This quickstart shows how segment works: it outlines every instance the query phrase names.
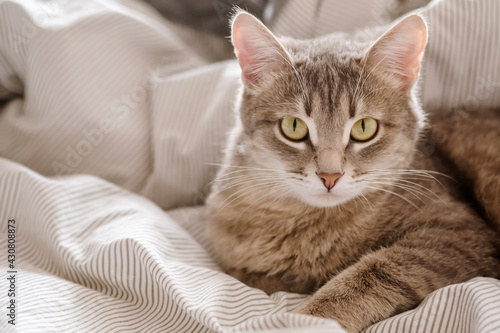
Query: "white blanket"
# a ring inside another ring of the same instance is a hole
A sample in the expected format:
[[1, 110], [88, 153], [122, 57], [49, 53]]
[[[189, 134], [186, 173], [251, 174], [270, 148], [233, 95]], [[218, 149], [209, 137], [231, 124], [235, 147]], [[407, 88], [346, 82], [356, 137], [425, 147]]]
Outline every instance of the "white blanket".
[[[210, 164], [220, 160], [221, 148], [231, 123], [233, 99], [238, 86], [239, 70], [235, 60], [213, 63], [228, 56], [226, 41], [168, 22], [138, 0], [0, 0], [0, 157], [0, 243], [2, 280], [0, 287], [0, 332], [260, 332], [276, 330], [289, 332], [342, 332], [334, 321], [289, 313], [308, 296], [281, 292], [269, 296], [224, 274], [216, 264], [204, 232], [206, 218], [203, 206], [178, 208], [202, 203], [217, 167]], [[464, 18], [458, 5], [453, 15], [463, 23], [473, 21], [474, 13], [485, 14], [480, 34], [471, 33], [471, 41], [457, 46], [464, 48], [460, 58], [484, 61], [458, 74], [457, 59], [439, 63], [440, 55], [453, 52], [453, 39], [461, 40], [460, 35], [450, 34], [447, 45], [438, 34], [430, 34], [427, 68], [440, 67], [440, 72], [427, 75], [422, 82], [424, 102], [431, 107], [468, 103], [470, 95], [475, 105], [500, 105], [500, 66], [487, 58], [500, 53], [497, 35], [488, 34], [499, 27], [500, 21], [486, 19], [500, 10], [499, 0], [444, 0], [427, 10], [435, 28], [449, 5], [466, 4], [469, 15]], [[431, 295], [416, 309], [374, 325], [367, 332], [500, 332], [500, 280], [477, 278], [468, 282], [441, 289]], [[283, 34], [295, 35], [307, 31], [308, 37], [340, 29], [328, 21], [328, 13], [336, 10], [332, 2], [321, 2], [322, 10], [314, 10], [314, 2], [291, 0], [269, 24]], [[15, 219], [15, 262], [7, 262], [8, 219]], [[431, 90], [447, 76], [467, 78], [466, 82], [451, 80], [439, 102], [433, 103], [436, 93]], [[368, 11], [358, 19], [369, 20], [374, 12], [371, 1], [359, 0], [357, 6]], [[308, 27], [298, 31], [292, 23], [300, 12]], [[8, 323], [10, 299], [15, 299], [15, 326]], [[365, 23], [344, 19], [342, 29], [361, 27]], [[15, 297], [7, 296], [12, 273], [15, 277]], [[482, 76], [486, 80], [479, 93], [474, 83]], [[438, 51], [442, 45], [449, 46], [445, 51]]]

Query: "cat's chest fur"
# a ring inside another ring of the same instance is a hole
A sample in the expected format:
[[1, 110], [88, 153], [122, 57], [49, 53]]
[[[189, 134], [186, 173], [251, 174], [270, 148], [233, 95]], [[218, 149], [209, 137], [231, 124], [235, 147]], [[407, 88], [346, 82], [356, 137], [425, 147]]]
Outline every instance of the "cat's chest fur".
[[317, 208], [309, 207], [293, 201], [285, 201], [269, 205], [269, 201], [256, 202], [255, 198], [249, 197], [244, 198], [218, 212], [217, 207], [223, 203], [225, 196], [213, 196], [208, 205], [214, 209], [209, 230], [216, 250], [220, 255], [224, 268], [231, 274], [251, 285], [264, 289], [270, 287], [259, 285], [259, 281], [252, 281], [252, 274], [257, 279], [262, 278], [280, 281], [266, 291], [287, 290], [302, 292], [310, 291], [320, 286], [334, 274], [353, 263], [365, 252], [377, 245], [376, 243], [382, 236], [383, 231], [375, 227], [376, 223], [373, 212], [375, 208], [356, 203], [339, 208]]

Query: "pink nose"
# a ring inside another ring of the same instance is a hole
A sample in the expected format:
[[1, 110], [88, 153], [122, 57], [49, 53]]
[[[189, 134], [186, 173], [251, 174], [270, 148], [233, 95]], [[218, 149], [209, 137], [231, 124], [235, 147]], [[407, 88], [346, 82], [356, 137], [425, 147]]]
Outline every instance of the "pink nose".
[[324, 186], [329, 190], [334, 187], [338, 179], [342, 177], [342, 174], [338, 173], [329, 174], [327, 173], [321, 173], [317, 175], [323, 182]]

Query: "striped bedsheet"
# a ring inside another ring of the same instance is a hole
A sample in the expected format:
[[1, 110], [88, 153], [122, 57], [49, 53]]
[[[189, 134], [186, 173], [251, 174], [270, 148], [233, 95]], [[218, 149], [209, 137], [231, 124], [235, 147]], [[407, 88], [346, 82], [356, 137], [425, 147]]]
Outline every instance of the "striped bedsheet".
[[[220, 160], [221, 148], [231, 123], [234, 96], [238, 88], [239, 69], [232, 57], [226, 40], [167, 21], [139, 0], [0, 0], [0, 236], [1, 268], [0, 291], [0, 332], [343, 332], [336, 322], [291, 313], [308, 296], [281, 292], [270, 295], [248, 287], [220, 271], [204, 233], [206, 218], [203, 202]], [[441, 0], [424, 9], [432, 27], [421, 86], [423, 102], [429, 108], [444, 108], [464, 104], [469, 107], [500, 105], [499, 33], [500, 2], [496, 0]], [[441, 289], [428, 296], [419, 307], [370, 327], [366, 332], [500, 332], [500, 280], [480, 278]], [[338, 30], [353, 31], [367, 24], [386, 24], [381, 15], [392, 1], [291, 0], [277, 7], [266, 23], [278, 33], [307, 38]], [[8, 324], [10, 300], [15, 300], [15, 325]], [[15, 237], [15, 261], [9, 262], [7, 256]], [[13, 283], [16, 295], [8, 296]]]

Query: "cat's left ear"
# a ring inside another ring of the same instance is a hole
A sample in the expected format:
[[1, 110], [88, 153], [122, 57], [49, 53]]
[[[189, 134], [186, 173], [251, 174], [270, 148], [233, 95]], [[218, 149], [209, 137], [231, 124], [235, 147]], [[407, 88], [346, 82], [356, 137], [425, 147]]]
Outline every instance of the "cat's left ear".
[[411, 89], [418, 78], [418, 75], [427, 39], [427, 26], [423, 18], [420, 15], [414, 14], [404, 18], [392, 28], [379, 38], [363, 57], [362, 63], [372, 70], [387, 75], [390, 80], [403, 90], [407, 91]]
[[242, 70], [242, 78], [244, 83], [247, 88], [251, 88], [260, 86], [269, 77], [274, 73], [284, 69], [288, 66], [291, 66], [292, 60], [290, 55], [278, 40], [257, 18], [246, 12], [240, 11], [234, 17], [232, 23], [232, 34], [231, 38], [235, 52]]

